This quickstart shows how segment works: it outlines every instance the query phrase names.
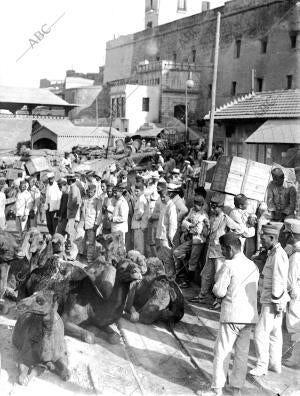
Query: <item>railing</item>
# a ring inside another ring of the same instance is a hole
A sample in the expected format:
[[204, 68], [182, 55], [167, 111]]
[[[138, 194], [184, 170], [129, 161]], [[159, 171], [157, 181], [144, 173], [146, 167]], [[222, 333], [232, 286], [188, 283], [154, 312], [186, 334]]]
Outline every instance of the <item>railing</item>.
[[130, 78], [126, 78], [128, 79], [121, 79], [107, 82], [112, 87], [116, 86], [120, 86], [128, 84], [133, 85], [138, 85], [138, 80], [136, 79]]
[[159, 71], [169, 69], [167, 70], [187, 71], [192, 71], [199, 72], [201, 68], [199, 65], [192, 63], [192, 64], [185, 62], [180, 63], [178, 62], [168, 61], [164, 60], [162, 61], [156, 61], [145, 64], [139, 64], [137, 67], [137, 72], [140, 73], [150, 72], [155, 71]]
[[0, 113], [0, 118], [4, 118], [23, 119], [67, 119], [69, 118], [65, 116], [53, 115], [40, 115], [36, 114], [32, 115], [22, 114], [10, 114]]

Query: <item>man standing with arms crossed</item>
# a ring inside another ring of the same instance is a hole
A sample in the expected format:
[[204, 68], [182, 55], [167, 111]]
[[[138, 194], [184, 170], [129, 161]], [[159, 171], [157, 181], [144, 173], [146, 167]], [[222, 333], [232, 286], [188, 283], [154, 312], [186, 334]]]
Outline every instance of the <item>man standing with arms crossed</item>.
[[282, 319], [287, 300], [287, 282], [289, 267], [289, 261], [286, 253], [278, 241], [279, 234], [283, 224], [278, 222], [273, 222], [262, 226], [262, 231], [261, 240], [262, 246], [268, 250], [268, 257], [263, 270], [263, 283], [260, 300], [262, 305], [259, 320], [254, 333], [254, 341], [256, 349], [257, 361], [256, 367], [250, 371], [250, 375], [259, 376], [266, 375], [269, 369], [277, 373], [281, 373], [282, 343]]

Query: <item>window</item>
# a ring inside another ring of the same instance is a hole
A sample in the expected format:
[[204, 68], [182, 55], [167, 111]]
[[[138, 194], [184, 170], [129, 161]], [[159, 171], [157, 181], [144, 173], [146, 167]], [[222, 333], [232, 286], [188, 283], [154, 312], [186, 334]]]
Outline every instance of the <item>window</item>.
[[212, 84], [209, 84], [208, 89], [208, 97], [211, 98], [212, 96]]
[[241, 48], [241, 39], [237, 39], [235, 43], [235, 56], [236, 58], [240, 58]]
[[236, 128], [235, 127], [234, 125], [227, 125], [226, 128], [226, 132], [225, 130], [226, 136], [226, 138], [232, 138], [232, 137], [235, 133]]
[[125, 97], [121, 97], [120, 100], [120, 117], [125, 118]]
[[297, 44], [297, 32], [290, 32], [290, 40], [291, 48], [294, 49], [296, 48]]
[[153, 26], [152, 21], [149, 21], [147, 24], [147, 28], [152, 28], [152, 24]]
[[262, 54], [266, 54], [267, 52], [268, 43], [268, 39], [266, 38], [265, 38], [261, 40], [261, 52]]
[[114, 117], [116, 110], [116, 103], [115, 98], [112, 98], [111, 103], [111, 112]]
[[157, 56], [156, 59], [156, 61], [160, 61], [160, 56]]
[[175, 51], [173, 54], [173, 62], [176, 63], [177, 61], [177, 54]]
[[194, 48], [192, 51], [192, 62], [195, 63], [196, 61], [196, 51]]
[[157, 0], [146, 0], [146, 12], [149, 11], [153, 11], [157, 10]]
[[256, 79], [257, 83], [257, 92], [262, 92], [263, 90], [263, 78], [258, 78]]
[[237, 82], [235, 81], [233, 81], [231, 87], [231, 96], [235, 96], [236, 94]]
[[149, 112], [150, 104], [150, 98], [146, 97], [148, 98], [143, 98], [142, 101], [142, 111]]
[[186, 0], [178, 0], [178, 11], [186, 11]]
[[287, 75], [287, 89], [292, 89], [293, 77], [293, 75]]

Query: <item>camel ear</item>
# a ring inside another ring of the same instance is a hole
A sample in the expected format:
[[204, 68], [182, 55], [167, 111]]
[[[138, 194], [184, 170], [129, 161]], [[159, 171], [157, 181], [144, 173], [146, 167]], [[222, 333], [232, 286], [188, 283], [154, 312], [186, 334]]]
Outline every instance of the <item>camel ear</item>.
[[54, 305], [56, 302], [58, 302], [59, 298], [59, 295], [56, 291], [53, 295], [52, 301]]

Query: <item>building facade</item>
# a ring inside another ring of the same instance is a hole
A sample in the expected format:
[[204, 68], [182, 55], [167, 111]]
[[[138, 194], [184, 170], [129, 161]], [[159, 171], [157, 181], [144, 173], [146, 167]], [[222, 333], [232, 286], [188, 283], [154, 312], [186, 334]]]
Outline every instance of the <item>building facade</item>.
[[135, 84], [126, 84], [124, 85], [116, 85], [111, 87], [110, 91], [112, 118], [112, 126], [118, 130], [124, 132], [134, 133], [138, 130], [140, 126], [146, 123], [155, 123], [159, 121], [160, 97], [160, 87]]
[[295, 0], [231, 0], [221, 7], [203, 12], [135, 33], [107, 42], [104, 83], [115, 85], [118, 81], [157, 86], [161, 92], [160, 119], [172, 115], [185, 112], [186, 80], [192, 75], [195, 85], [188, 93], [188, 111], [190, 119], [201, 120], [210, 109], [211, 101], [212, 80], [217, 11], [221, 12], [220, 48], [216, 105], [220, 106], [235, 98], [253, 91], [270, 91], [280, 89], [300, 88], [300, 8]]
[[150, 28], [167, 23], [192, 15], [196, 14], [200, 12], [208, 10], [210, 7], [210, 1], [188, 0], [145, 0], [145, 29]]

